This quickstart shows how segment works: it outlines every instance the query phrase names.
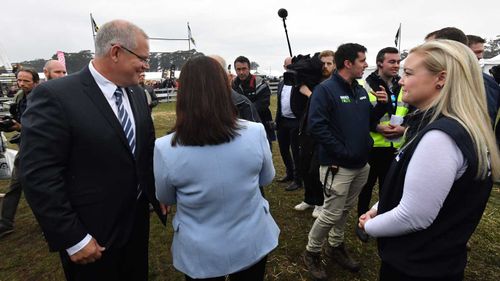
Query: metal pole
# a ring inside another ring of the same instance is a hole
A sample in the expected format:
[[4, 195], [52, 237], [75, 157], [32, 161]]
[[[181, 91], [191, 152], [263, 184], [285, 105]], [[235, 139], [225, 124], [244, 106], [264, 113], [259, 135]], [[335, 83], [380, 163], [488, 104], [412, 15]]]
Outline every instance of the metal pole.
[[401, 22], [400, 25], [399, 30], [400, 30], [399, 34], [399, 38], [398, 51], [400, 54], [401, 44], [402, 33]]
[[287, 41], [289, 50], [290, 57], [293, 57], [290, 43], [288, 34], [287, 30], [286, 21], [285, 23], [285, 18], [283, 18], [283, 23], [285, 31]]
[[94, 44], [94, 48], [95, 46], [95, 35], [94, 22], [91, 12], [90, 14], [91, 26], [93, 36]]

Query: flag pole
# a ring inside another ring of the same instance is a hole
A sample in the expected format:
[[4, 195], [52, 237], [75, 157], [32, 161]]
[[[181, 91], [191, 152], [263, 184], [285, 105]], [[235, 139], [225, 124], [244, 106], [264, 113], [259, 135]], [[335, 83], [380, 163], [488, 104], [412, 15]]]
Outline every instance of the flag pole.
[[92, 32], [94, 43], [95, 46], [95, 33], [94, 22], [93, 17], [91, 12], [90, 14], [90, 20]]
[[400, 30], [399, 34], [399, 38], [398, 51], [400, 54], [401, 45], [402, 31], [401, 27], [401, 23], [400, 22], [399, 30]]
[[188, 51], [192, 50], [191, 49], [190, 46], [191, 40], [191, 36], [190, 31], [189, 22], [187, 22], [188, 32]]

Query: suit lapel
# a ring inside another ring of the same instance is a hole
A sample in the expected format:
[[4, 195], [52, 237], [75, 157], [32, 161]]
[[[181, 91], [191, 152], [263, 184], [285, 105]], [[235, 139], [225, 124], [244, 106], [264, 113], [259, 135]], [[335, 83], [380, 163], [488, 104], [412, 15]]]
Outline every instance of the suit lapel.
[[87, 66], [81, 73], [82, 78], [83, 88], [85, 93], [99, 110], [103, 116], [106, 121], [117, 135], [121, 142], [129, 152], [131, 157], [133, 158], [133, 156], [126, 138], [123, 129], [116, 116], [109, 104], [104, 95], [95, 81], [92, 76]]

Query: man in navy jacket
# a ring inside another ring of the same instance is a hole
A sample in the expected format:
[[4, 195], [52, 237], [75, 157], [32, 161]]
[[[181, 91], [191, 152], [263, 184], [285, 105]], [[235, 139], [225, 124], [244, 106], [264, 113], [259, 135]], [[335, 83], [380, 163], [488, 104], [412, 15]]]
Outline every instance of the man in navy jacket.
[[[309, 240], [303, 257], [306, 266], [314, 277], [318, 279], [323, 279], [327, 278], [321, 259], [321, 249], [323, 245], [323, 241], [328, 235], [328, 243], [325, 248], [325, 254], [345, 268], [354, 272], [360, 269], [359, 263], [353, 260], [346, 251], [343, 242], [344, 232], [348, 211], [355, 203], [358, 195], [366, 181], [369, 173], [368, 154], [372, 146], [373, 141], [369, 134], [370, 128], [374, 127], [382, 107], [378, 105], [373, 109], [365, 89], [355, 80], [361, 78], [366, 67], [366, 48], [358, 44], [348, 43], [340, 46], [335, 54], [335, 60], [337, 71], [332, 77], [315, 87], [311, 100], [309, 115], [309, 129], [311, 135], [317, 143], [320, 166], [320, 178], [324, 186], [325, 196], [323, 211], [316, 220], [309, 233]], [[386, 102], [387, 96], [377, 95], [378, 102]]]

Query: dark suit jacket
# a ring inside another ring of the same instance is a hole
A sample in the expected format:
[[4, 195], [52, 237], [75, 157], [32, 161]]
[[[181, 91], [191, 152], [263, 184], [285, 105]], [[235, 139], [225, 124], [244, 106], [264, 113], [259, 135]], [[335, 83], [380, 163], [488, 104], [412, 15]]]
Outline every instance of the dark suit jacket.
[[137, 187], [141, 188], [149, 200], [158, 210], [158, 203], [155, 199], [152, 160], [154, 144], [154, 129], [144, 93], [139, 87], [132, 87], [127, 90], [136, 125], [136, 157], [132, 154], [119, 121], [89, 71], [88, 66], [78, 73], [41, 84], [30, 94], [27, 109], [22, 117], [23, 123], [20, 161], [21, 181], [28, 201], [43, 230], [51, 250], [55, 251], [67, 249], [82, 240], [88, 232], [104, 247], [118, 248], [127, 243], [132, 228], [134, 214], [137, 203]]

